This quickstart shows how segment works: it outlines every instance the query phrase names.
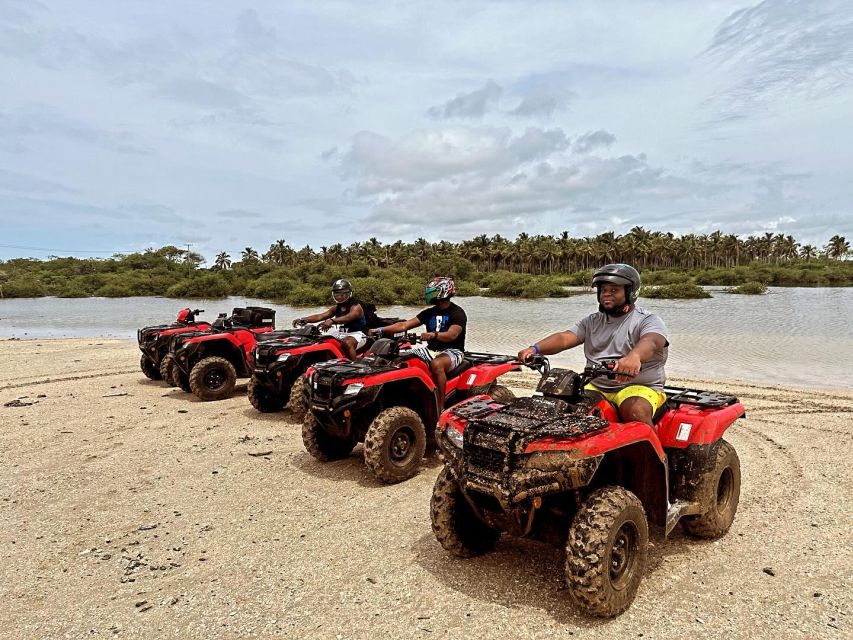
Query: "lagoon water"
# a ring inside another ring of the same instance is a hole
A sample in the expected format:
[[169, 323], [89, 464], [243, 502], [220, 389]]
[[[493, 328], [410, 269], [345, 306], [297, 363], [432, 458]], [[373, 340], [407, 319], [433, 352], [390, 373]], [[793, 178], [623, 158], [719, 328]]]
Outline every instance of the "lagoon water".
[[[853, 388], [853, 288], [772, 288], [766, 296], [731, 295], [710, 287], [713, 298], [700, 300], [640, 300], [640, 305], [662, 316], [670, 331], [669, 375], [721, 379], [741, 379], [755, 382], [807, 387]], [[73, 299], [45, 298], [0, 300], [0, 338], [99, 337], [135, 338], [137, 327], [172, 321], [178, 309], [188, 306], [207, 310], [200, 318], [210, 320], [236, 306], [260, 305], [276, 308], [278, 327], [289, 326], [292, 318], [314, 311], [239, 297], [214, 300], [186, 300], [162, 298], [95, 298]], [[574, 320], [595, 310], [596, 302], [592, 293], [563, 299], [523, 300], [477, 297], [461, 298], [456, 301], [466, 310], [469, 320], [467, 349], [511, 353], [552, 332], [567, 328]], [[583, 367], [581, 348], [551, 358], [555, 366]], [[421, 308], [395, 306], [380, 308], [380, 315], [411, 317]]]

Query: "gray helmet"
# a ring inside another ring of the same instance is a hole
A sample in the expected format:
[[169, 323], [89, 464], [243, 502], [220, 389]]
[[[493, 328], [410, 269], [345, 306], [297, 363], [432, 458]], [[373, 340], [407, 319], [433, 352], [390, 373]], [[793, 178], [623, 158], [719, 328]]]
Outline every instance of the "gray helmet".
[[606, 265], [597, 270], [593, 277], [593, 285], [597, 290], [597, 295], [600, 299], [600, 286], [605, 283], [610, 283], [618, 285], [623, 285], [625, 289], [626, 302], [633, 305], [637, 299], [639, 290], [641, 285], [641, 280], [639, 272], [630, 265], [619, 263], [615, 263]]

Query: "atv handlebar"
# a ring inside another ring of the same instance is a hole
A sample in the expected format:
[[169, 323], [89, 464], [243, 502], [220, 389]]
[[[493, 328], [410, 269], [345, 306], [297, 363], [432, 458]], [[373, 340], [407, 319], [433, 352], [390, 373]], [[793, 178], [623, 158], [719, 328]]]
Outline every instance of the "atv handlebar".
[[615, 370], [617, 361], [613, 360], [609, 360], [592, 366], [588, 366], [584, 368], [582, 375], [586, 382], [599, 377], [606, 377], [611, 380], [616, 378], [617, 375], [627, 375], [625, 374], [620, 374]]
[[524, 361], [519, 361], [521, 365], [526, 366], [538, 372], [543, 376], [547, 375], [551, 369], [550, 362], [547, 357], [540, 355], [536, 355]]

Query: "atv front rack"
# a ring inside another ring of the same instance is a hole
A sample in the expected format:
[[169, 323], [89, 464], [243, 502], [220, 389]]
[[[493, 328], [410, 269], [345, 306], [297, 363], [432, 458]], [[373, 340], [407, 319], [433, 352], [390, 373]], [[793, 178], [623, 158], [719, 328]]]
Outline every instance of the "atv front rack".
[[664, 392], [667, 397], [667, 401], [670, 405], [677, 406], [685, 404], [711, 408], [718, 408], [728, 406], [738, 402], [738, 397], [731, 395], [726, 395], [708, 391], [675, 387], [664, 387]]

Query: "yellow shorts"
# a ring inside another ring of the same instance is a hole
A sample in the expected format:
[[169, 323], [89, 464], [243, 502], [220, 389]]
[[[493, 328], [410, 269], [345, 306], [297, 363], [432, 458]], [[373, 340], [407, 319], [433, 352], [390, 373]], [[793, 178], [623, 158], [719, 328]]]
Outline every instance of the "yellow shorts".
[[630, 385], [618, 391], [612, 392], [606, 392], [600, 389], [591, 383], [585, 385], [585, 389], [599, 393], [612, 403], [619, 407], [627, 399], [633, 397], [641, 397], [647, 400], [652, 406], [652, 414], [656, 413], [665, 402], [667, 398], [664, 393], [641, 385]]

